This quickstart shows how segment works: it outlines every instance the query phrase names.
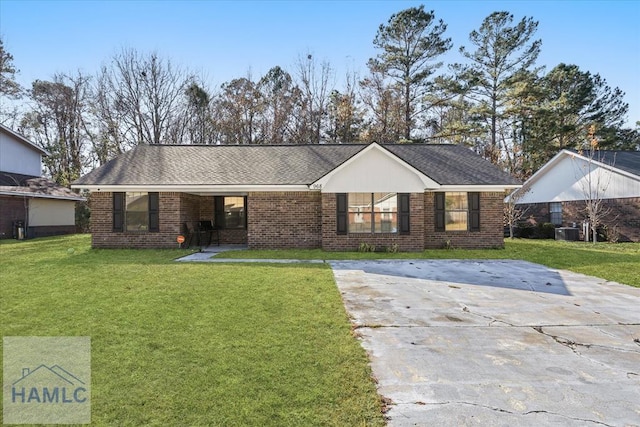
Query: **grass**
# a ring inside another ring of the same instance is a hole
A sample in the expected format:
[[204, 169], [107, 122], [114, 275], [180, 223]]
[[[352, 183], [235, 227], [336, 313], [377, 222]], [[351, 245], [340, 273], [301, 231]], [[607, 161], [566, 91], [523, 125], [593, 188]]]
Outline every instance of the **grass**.
[[[20, 242], [0, 240], [0, 330], [3, 336], [90, 336], [92, 340], [92, 425], [181, 425], [348, 426], [384, 425], [380, 399], [376, 393], [366, 355], [354, 337], [331, 272], [327, 265], [224, 264], [174, 263], [173, 259], [189, 252], [177, 250], [90, 250], [88, 236], [69, 236]], [[600, 277], [640, 287], [640, 244], [592, 244], [538, 240], [508, 240], [504, 250], [433, 250], [416, 253], [376, 253], [305, 251], [244, 251], [225, 253], [223, 257], [250, 258], [348, 259], [412, 258], [439, 259], [520, 259]]]
[[257, 250], [225, 252], [218, 257], [232, 258], [283, 259], [281, 258], [330, 260], [351, 259], [512, 259], [523, 260], [541, 264], [552, 268], [565, 269], [633, 286], [640, 287], [640, 243], [621, 243], [617, 244], [556, 241], [552, 240], [505, 239], [505, 249], [469, 250], [458, 249], [448, 250], [439, 249], [420, 252], [381, 253], [361, 252], [326, 252], [319, 249], [307, 250]]
[[351, 334], [350, 325], [328, 265], [288, 265], [178, 264], [171, 260], [187, 252], [178, 250], [91, 250], [88, 236], [71, 236], [19, 242], [7, 241], [0, 242], [0, 329], [3, 336], [90, 336], [92, 341], [92, 425], [164, 425], [359, 426], [384, 424], [380, 400], [377, 396], [365, 352]]

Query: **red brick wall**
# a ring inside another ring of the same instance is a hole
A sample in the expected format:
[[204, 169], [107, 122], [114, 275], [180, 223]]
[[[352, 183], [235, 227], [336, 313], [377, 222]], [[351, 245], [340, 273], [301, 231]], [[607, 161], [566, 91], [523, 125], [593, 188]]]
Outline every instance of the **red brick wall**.
[[425, 249], [444, 248], [449, 245], [454, 248], [466, 248], [470, 249], [483, 248], [504, 248], [503, 209], [504, 192], [487, 193], [480, 193], [480, 231], [435, 231], [435, 208], [434, 193], [429, 192], [424, 194], [425, 245]]
[[200, 204], [200, 211], [199, 215], [201, 220], [208, 220], [215, 221], [214, 202], [214, 196], [199, 196]]
[[250, 249], [279, 248], [317, 248], [321, 246], [321, 194], [317, 192], [253, 192], [248, 195], [247, 219], [248, 225], [247, 241]]
[[[196, 222], [201, 219], [200, 212], [201, 208], [200, 197], [196, 195], [181, 193], [174, 193], [180, 195], [180, 207], [179, 211], [180, 213], [179, 220], [181, 225], [186, 222]], [[163, 209], [162, 202], [162, 197], [160, 200], [160, 219], [162, 220]], [[163, 194], [168, 194], [166, 193], [160, 193]], [[184, 230], [181, 228], [182, 232]]]
[[223, 229], [218, 231], [220, 244], [222, 245], [227, 244], [247, 244], [248, 238], [248, 231], [245, 229]]
[[397, 244], [400, 251], [421, 251], [424, 247], [424, 196], [420, 193], [411, 193], [410, 198], [410, 234], [406, 235], [395, 233], [349, 233], [345, 235], [337, 235], [336, 193], [323, 193], [322, 198], [322, 248], [326, 250], [353, 251], [358, 249], [361, 243], [366, 243], [380, 249], [387, 248]]
[[[186, 233], [184, 225], [187, 221], [196, 224], [199, 220], [213, 220], [213, 197], [205, 197], [184, 193], [160, 193], [159, 208], [160, 232], [112, 232], [112, 193], [104, 192], [98, 193], [92, 193], [90, 198], [92, 246], [96, 248], [177, 248], [176, 236]], [[220, 230], [220, 244], [241, 244], [247, 242], [247, 230]]]
[[[625, 241], [640, 242], [640, 198], [625, 198], [623, 199], [607, 199], [603, 201], [604, 209], [609, 212], [604, 217], [602, 223], [610, 230], [616, 229], [617, 241]], [[582, 222], [586, 220], [585, 205], [585, 201], [573, 201], [571, 202], [562, 202], [562, 212], [563, 226], [572, 226], [574, 222], [580, 230]], [[533, 204], [522, 205], [528, 209], [525, 215], [525, 219], [530, 218], [539, 223], [549, 222], [548, 203], [537, 203]]]
[[24, 197], [16, 197], [0, 196], [0, 238], [13, 238], [13, 222], [18, 220], [22, 221], [26, 221], [26, 210]]
[[[453, 247], [470, 248], [503, 247], [502, 205], [503, 193], [481, 193], [481, 230], [477, 232], [435, 232], [434, 227], [434, 206], [433, 193], [415, 193], [410, 195], [410, 235], [391, 233], [352, 233], [345, 235], [336, 235], [336, 195], [331, 193], [305, 192], [254, 192], [249, 194], [247, 204], [248, 230], [220, 230], [221, 243], [246, 243], [253, 249], [274, 248], [322, 248], [326, 250], [357, 250], [361, 243], [367, 243], [380, 249], [397, 244], [400, 251], [420, 251], [425, 248], [442, 248], [448, 241]], [[92, 212], [91, 216], [92, 246], [98, 248], [134, 247], [139, 248], [176, 248], [176, 236], [184, 231], [182, 226], [186, 221], [213, 220], [213, 198], [180, 193], [160, 193], [160, 232], [125, 232], [113, 233], [112, 228], [112, 193], [92, 193], [90, 200]]]
[[[549, 205], [548, 203], [534, 203], [536, 204], [518, 205], [516, 206], [520, 209], [527, 209], [523, 216], [521, 222], [531, 219], [536, 223], [546, 223], [550, 222], [550, 218]], [[565, 215], [563, 211], [563, 224], [566, 222]]]
[[113, 232], [113, 224], [112, 215], [113, 211], [112, 192], [95, 192], [90, 195], [92, 246], [96, 248], [177, 248], [176, 237], [182, 232], [181, 227], [182, 222], [191, 218], [197, 219], [199, 208], [196, 196], [180, 193], [159, 193], [159, 232]]

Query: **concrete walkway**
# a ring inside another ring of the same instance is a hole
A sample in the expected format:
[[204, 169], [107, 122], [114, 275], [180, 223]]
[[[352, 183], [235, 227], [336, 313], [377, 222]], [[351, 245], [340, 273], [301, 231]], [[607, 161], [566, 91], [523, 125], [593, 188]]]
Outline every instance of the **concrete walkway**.
[[433, 260], [387, 262], [365, 261], [331, 261], [337, 284], [362, 345], [368, 352], [379, 392], [390, 401], [388, 414], [390, 426], [542, 426], [640, 426], [640, 289], [521, 261], [453, 261]]
[[253, 263], [257, 262], [268, 263], [283, 263], [287, 264], [294, 263], [306, 263], [321, 264], [325, 262], [322, 260], [306, 260], [284, 259], [246, 259], [224, 258], [213, 258], [217, 255], [229, 251], [244, 250], [248, 249], [246, 245], [224, 245], [216, 246], [212, 245], [204, 248], [200, 251], [175, 260], [179, 262], [197, 262], [220, 263], [227, 263], [231, 262], [236, 263]]

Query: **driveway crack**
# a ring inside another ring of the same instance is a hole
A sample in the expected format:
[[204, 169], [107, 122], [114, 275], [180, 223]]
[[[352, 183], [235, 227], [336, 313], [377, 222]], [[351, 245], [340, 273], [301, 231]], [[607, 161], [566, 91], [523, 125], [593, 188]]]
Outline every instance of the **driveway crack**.
[[613, 427], [613, 425], [603, 422], [595, 420], [583, 418], [574, 417], [560, 413], [543, 410], [533, 410], [525, 412], [516, 412], [507, 410], [502, 408], [485, 405], [473, 402], [459, 401], [427, 402], [419, 401], [414, 401], [412, 402], [394, 402], [395, 405], [408, 405], [431, 406], [456, 405], [464, 405], [487, 409], [492, 411], [514, 415], [522, 415], [524, 416], [534, 414], [546, 414], [568, 419], [570, 420], [596, 424], [609, 427]]
[[533, 411], [528, 411], [522, 414], [523, 415], [538, 414], [542, 413], [543, 414], [547, 414], [561, 417], [576, 421], [587, 422], [605, 426], [610, 427], [614, 427], [613, 425], [602, 422], [595, 420], [581, 418], [573, 417], [564, 414], [558, 413], [542, 410], [531, 410]]
[[589, 344], [581, 344], [571, 340], [567, 339], [561, 337], [544, 331], [542, 326], [533, 326], [532, 329], [541, 334], [551, 338], [558, 343], [562, 345], [571, 349], [576, 355], [583, 356], [577, 350], [577, 346], [583, 346], [590, 349], [591, 345]]
[[458, 405], [464, 405], [477, 407], [486, 409], [491, 410], [497, 412], [511, 414], [517, 414], [517, 413], [500, 408], [481, 404], [472, 402], [460, 401], [427, 402], [417, 401], [411, 402], [395, 402], [396, 405], [408, 405], [431, 406]]
[[556, 342], [569, 348], [577, 354], [583, 356], [582, 354], [577, 351], [577, 347], [592, 348], [598, 348], [628, 353], [640, 353], [639, 351], [616, 347], [596, 344], [591, 344], [579, 343], [569, 339], [564, 338], [560, 336], [549, 333], [544, 331], [542, 326], [533, 326], [532, 328], [537, 332], [549, 337], [555, 340]]
[[493, 317], [473, 312], [466, 306], [463, 306], [462, 311], [475, 316], [483, 318], [489, 320], [488, 326], [493, 326], [494, 323], [501, 323], [508, 326], [515, 327], [517, 326], [515, 325], [502, 320], [496, 319]]

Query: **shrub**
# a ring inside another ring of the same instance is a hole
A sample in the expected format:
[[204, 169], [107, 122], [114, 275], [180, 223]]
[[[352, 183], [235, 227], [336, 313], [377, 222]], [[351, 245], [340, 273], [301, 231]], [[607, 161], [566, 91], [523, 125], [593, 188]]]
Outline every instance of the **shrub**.
[[524, 238], [532, 238], [534, 235], [535, 227], [527, 223], [519, 223], [514, 230], [514, 235], [515, 237]]
[[363, 242], [359, 244], [358, 252], [375, 252], [376, 246], [365, 242]]
[[555, 225], [551, 223], [541, 223], [543, 224], [538, 224], [537, 235], [536, 237], [542, 239], [554, 239], [555, 237]]

